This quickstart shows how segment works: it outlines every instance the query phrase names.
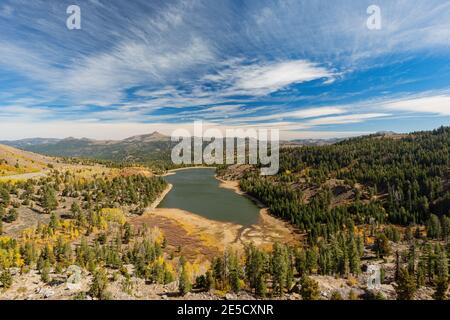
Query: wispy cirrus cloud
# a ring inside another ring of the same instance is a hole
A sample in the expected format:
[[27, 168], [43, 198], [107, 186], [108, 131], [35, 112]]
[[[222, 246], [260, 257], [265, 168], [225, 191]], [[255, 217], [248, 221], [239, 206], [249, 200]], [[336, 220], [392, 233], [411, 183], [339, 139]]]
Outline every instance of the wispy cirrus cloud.
[[427, 113], [436, 114], [444, 116], [450, 116], [450, 95], [436, 95], [432, 96], [409, 98], [397, 100], [383, 104], [383, 108], [390, 110], [401, 111], [413, 113]]
[[257, 115], [253, 117], [241, 118], [235, 119], [238, 121], [247, 121], [258, 122], [271, 120], [282, 119], [303, 119], [340, 114], [348, 112], [344, 107], [336, 106], [331, 107], [322, 107], [302, 109], [294, 111], [286, 112], [276, 112], [272, 114], [268, 115], [262, 116]]
[[327, 80], [333, 76], [332, 72], [316, 64], [306, 60], [289, 60], [278, 62], [278, 61], [266, 63], [240, 64], [234, 62], [227, 68], [212, 75], [207, 75], [204, 79], [223, 85], [221, 95], [234, 95], [238, 94], [247, 95], [266, 95], [280, 90], [290, 85], [320, 79]]
[[[4, 0], [0, 6], [0, 116], [3, 125], [9, 120], [47, 124], [51, 128], [64, 130], [65, 126], [56, 124], [73, 121], [106, 124], [98, 128], [120, 128], [112, 123], [136, 123], [135, 128], [147, 128], [147, 124], [170, 126], [202, 118], [216, 125], [275, 126], [292, 136], [317, 130], [349, 134], [371, 130], [412, 130], [434, 127], [437, 123], [450, 124], [448, 93], [450, 89], [450, 3], [438, 0], [408, 1], [379, 0], [382, 16], [382, 30], [373, 31], [366, 29], [367, 7], [373, 2], [342, 0], [333, 2], [284, 0], [277, 2], [266, 0], [240, 2], [236, 1], [178, 0], [154, 1], [136, 0], [132, 2], [95, 0], [78, 0], [82, 10], [82, 30], [70, 31], [65, 28], [66, 3], [59, 1]], [[21, 130], [11, 127], [17, 136], [32, 135], [35, 129]], [[428, 115], [419, 121], [413, 120], [416, 115]]]

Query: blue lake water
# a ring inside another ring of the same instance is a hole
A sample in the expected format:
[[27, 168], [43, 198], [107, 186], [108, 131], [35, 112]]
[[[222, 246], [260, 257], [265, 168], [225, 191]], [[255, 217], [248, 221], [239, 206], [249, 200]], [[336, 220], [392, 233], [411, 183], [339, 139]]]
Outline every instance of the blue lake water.
[[172, 174], [164, 177], [167, 182], [173, 185], [172, 189], [161, 202], [158, 207], [163, 208], [176, 208], [188, 211], [205, 217], [209, 219], [227, 222], [231, 222], [247, 226], [257, 223], [259, 216], [259, 208], [249, 199], [236, 193], [232, 190], [219, 187], [220, 182], [215, 177], [215, 168], [194, 168], [176, 171]]

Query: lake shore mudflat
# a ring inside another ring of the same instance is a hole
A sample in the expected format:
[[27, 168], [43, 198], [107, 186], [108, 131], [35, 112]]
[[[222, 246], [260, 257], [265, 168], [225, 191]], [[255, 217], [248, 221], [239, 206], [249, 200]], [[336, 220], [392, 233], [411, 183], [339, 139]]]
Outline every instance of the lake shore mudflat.
[[244, 241], [253, 241], [252, 236], [255, 232], [255, 229], [259, 231], [255, 233], [260, 233], [273, 241], [277, 241], [287, 243], [298, 243], [302, 238], [298, 230], [289, 223], [271, 215], [269, 209], [259, 200], [240, 189], [238, 180], [224, 180], [216, 176], [216, 179], [220, 181], [219, 187], [230, 189], [241, 195], [246, 197], [253, 201], [260, 209], [260, 215], [258, 223], [250, 227], [246, 234], [243, 234], [242, 239]]
[[181, 247], [193, 256], [198, 252], [198, 259], [201, 255], [201, 260], [209, 260], [213, 252], [220, 254], [229, 248], [238, 249], [243, 249], [245, 244], [252, 242], [258, 247], [269, 248], [276, 242], [290, 244], [299, 243], [301, 236], [286, 222], [271, 216], [268, 211], [261, 202], [240, 190], [238, 181], [226, 181], [216, 177], [220, 183], [220, 187], [231, 189], [240, 195], [248, 197], [258, 205], [260, 209], [260, 215], [257, 223], [253, 225], [246, 227], [236, 223], [216, 221], [188, 211], [176, 208], [157, 208], [158, 205], [170, 191], [172, 187], [171, 184], [141, 217], [136, 218], [134, 222], [138, 222], [143, 225], [155, 226], [161, 229], [164, 233], [168, 235], [168, 242], [172, 245]]

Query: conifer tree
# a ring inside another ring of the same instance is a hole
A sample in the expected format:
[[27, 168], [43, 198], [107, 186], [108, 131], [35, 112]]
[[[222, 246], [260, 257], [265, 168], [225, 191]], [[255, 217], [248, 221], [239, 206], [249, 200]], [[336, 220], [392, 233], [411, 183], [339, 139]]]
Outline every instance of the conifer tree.
[[414, 276], [409, 273], [408, 269], [402, 268], [399, 271], [399, 275], [397, 281], [396, 291], [397, 295], [397, 300], [412, 300], [416, 291], [417, 287], [416, 286], [416, 282], [414, 278]]
[[273, 286], [272, 290], [274, 294], [280, 296], [283, 292], [286, 286], [286, 282], [288, 273], [288, 268], [290, 265], [288, 260], [288, 256], [286, 250], [287, 249], [276, 242], [273, 249], [272, 258], [272, 272]]
[[9, 269], [5, 269], [7, 270], [2, 270], [4, 271], [0, 273], [0, 283], [4, 289], [8, 289], [12, 286], [13, 282], [12, 274], [11, 273]]
[[97, 299], [100, 300], [108, 300], [111, 298], [111, 294], [107, 291], [108, 285], [108, 279], [106, 271], [102, 268], [99, 268], [94, 272], [92, 281], [90, 286], [89, 293], [92, 297]]
[[320, 298], [320, 294], [318, 282], [309, 277], [304, 275], [301, 279], [300, 282], [301, 287], [300, 289], [300, 293], [302, 297], [303, 300], [319, 300]]
[[179, 293], [183, 296], [189, 292], [191, 291], [192, 287], [191, 281], [186, 267], [186, 263], [183, 263], [181, 267], [181, 272], [179, 278], [179, 286], [178, 284]]

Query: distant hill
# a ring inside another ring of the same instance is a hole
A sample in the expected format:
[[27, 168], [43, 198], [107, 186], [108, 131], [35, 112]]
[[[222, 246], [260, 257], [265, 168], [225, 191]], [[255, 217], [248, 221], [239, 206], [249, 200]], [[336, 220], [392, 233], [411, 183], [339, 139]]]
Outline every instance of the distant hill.
[[127, 138], [123, 140], [96, 140], [84, 138], [79, 139], [71, 137], [63, 139], [45, 139], [41, 138], [27, 139], [15, 141], [5, 141], [2, 143], [29, 151], [52, 156], [90, 158], [94, 159], [120, 161], [141, 162], [156, 160], [166, 160], [170, 159], [170, 152], [174, 144], [169, 137], [157, 132], [150, 133], [152, 134], [139, 135]]
[[0, 141], [0, 144], [7, 145], [18, 148], [25, 148], [28, 146], [32, 146], [46, 144], [50, 144], [59, 142], [62, 139], [48, 138], [28, 138], [30, 139], [25, 139], [10, 141]]
[[288, 142], [292, 144], [297, 144], [303, 146], [313, 146], [330, 145], [341, 141], [345, 139], [343, 138], [333, 138], [329, 139], [296, 139]]
[[[12, 141], [0, 141], [0, 143], [21, 149], [51, 156], [87, 158], [99, 160], [136, 162], [138, 163], [159, 161], [166, 162], [170, 161], [171, 150], [176, 143], [171, 141], [170, 137], [155, 131], [154, 133], [133, 136], [122, 140], [98, 140], [83, 138], [75, 138], [71, 137], [63, 139], [57, 139], [35, 138]], [[281, 148], [294, 148], [302, 146], [325, 146], [334, 144], [346, 140], [342, 138], [335, 138], [331, 139], [299, 139], [288, 141], [280, 141]], [[394, 132], [380, 132], [373, 135], [378, 137], [397, 136]]]
[[[241, 188], [267, 205], [273, 214], [296, 223], [299, 228], [309, 230], [316, 224], [316, 232], [321, 236], [328, 235], [333, 228], [322, 228], [323, 225], [329, 226], [339, 221], [339, 228], [348, 217], [360, 223], [367, 223], [372, 219], [378, 219], [378, 223], [392, 223], [406, 226], [417, 223], [425, 224], [435, 215], [440, 217], [449, 215], [450, 209], [450, 127], [441, 127], [435, 130], [403, 134], [383, 133], [351, 138], [328, 146], [306, 146], [299, 148], [283, 148], [280, 152], [280, 169], [277, 175], [267, 177], [258, 175], [257, 167], [230, 166], [219, 172], [219, 176], [240, 179]], [[337, 218], [340, 213], [344, 219]]]
[[[122, 140], [98, 140], [83, 138], [79, 139], [71, 137], [63, 139], [54, 139], [36, 138], [13, 141], [4, 141], [1, 143], [25, 150], [52, 156], [67, 157], [74, 157], [116, 161], [142, 162], [153, 161], [165, 161], [170, 160], [171, 150], [176, 143], [172, 142], [170, 137], [155, 131], [154, 133], [133, 136]], [[315, 146], [329, 145], [342, 140], [342, 139], [301, 139], [290, 141], [280, 141], [281, 147]]]

